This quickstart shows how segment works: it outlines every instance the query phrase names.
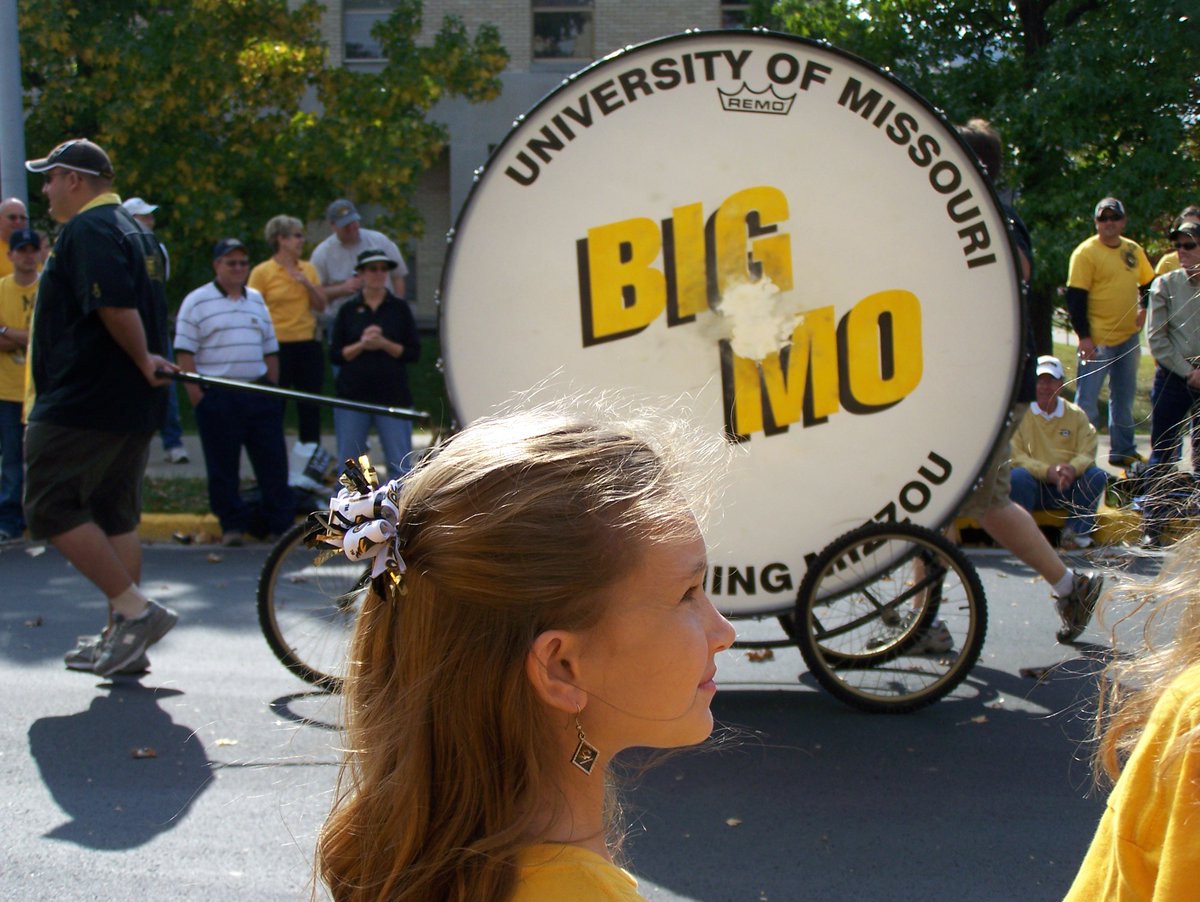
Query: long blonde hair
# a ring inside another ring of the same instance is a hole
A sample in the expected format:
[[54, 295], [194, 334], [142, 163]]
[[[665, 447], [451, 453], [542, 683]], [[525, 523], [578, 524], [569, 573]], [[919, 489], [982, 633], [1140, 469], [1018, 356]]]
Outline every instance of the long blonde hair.
[[[1131, 656], [1114, 655], [1101, 675], [1094, 733], [1096, 748], [1093, 764], [1098, 783], [1116, 779], [1143, 733], [1154, 708], [1168, 688], [1186, 669], [1200, 664], [1200, 579], [1200, 531], [1193, 530], [1169, 550], [1158, 574], [1148, 582], [1124, 580], [1105, 597], [1105, 607], [1122, 611], [1119, 619], [1113, 624], [1114, 647], [1117, 628], [1129, 618], [1148, 610], [1141, 638], [1141, 648]], [[1200, 739], [1200, 727], [1176, 738], [1161, 757], [1165, 766]]]
[[407, 570], [402, 592], [378, 588], [370, 593], [359, 616], [345, 688], [347, 747], [335, 804], [318, 841], [318, 872], [337, 900], [503, 900], [514, 891], [517, 852], [530, 842], [546, 798], [552, 798], [560, 762], [544, 760], [555, 746], [543, 707], [525, 674], [525, 659], [533, 639], [547, 629], [585, 630], [601, 618], [598, 592], [628, 572], [647, 542], [673, 541], [695, 532], [694, 516], [705, 503], [705, 469], [680, 464], [719, 452], [720, 443], [683, 442], [676, 426], [648, 440], [644, 424], [606, 425], [541, 412], [482, 421], [454, 437], [407, 476], [401, 496], [400, 539]]

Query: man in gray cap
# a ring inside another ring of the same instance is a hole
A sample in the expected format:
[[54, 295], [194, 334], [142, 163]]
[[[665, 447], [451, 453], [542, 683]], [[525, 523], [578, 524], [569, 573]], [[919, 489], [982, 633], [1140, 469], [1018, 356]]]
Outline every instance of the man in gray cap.
[[103, 634], [85, 639], [64, 658], [68, 667], [104, 675], [145, 667], [145, 650], [172, 629], [178, 616], [141, 592], [140, 495], [151, 436], [162, 425], [168, 380], [157, 372], [177, 369], [163, 357], [167, 344], [163, 259], [154, 238], [131, 219], [112, 188], [114, 172], [106, 152], [91, 141], [78, 139], [61, 143], [44, 158], [25, 162], [28, 170], [45, 175], [43, 187], [53, 219], [64, 224], [41, 278], [34, 316], [29, 359], [37, 396], [28, 418], [25, 445], [27, 467], [25, 513], [32, 538], [47, 539], [108, 598], [110, 622]]
[[331, 323], [341, 302], [361, 289], [361, 277], [356, 271], [357, 255], [366, 250], [382, 250], [397, 266], [391, 273], [392, 293], [403, 300], [406, 295], [405, 280], [408, 268], [396, 244], [380, 232], [360, 227], [361, 217], [353, 203], [346, 199], [337, 199], [328, 206], [326, 216], [334, 231], [314, 249], [311, 259], [328, 294], [329, 304], [324, 318]]

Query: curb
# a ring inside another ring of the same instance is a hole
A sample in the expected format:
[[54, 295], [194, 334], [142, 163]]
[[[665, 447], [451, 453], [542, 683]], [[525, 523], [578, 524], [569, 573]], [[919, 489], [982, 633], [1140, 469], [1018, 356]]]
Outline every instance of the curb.
[[144, 542], [157, 542], [172, 541], [175, 532], [190, 536], [206, 534], [219, 540], [221, 532], [219, 523], [216, 517], [210, 513], [206, 514], [171, 513], [143, 513], [138, 529], [139, 538]]

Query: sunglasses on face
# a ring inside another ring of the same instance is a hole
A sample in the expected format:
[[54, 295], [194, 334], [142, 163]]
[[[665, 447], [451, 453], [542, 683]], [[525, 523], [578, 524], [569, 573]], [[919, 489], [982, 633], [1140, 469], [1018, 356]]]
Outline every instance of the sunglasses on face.
[[1197, 242], [1173, 242], [1172, 247], [1177, 251], [1181, 250], [1192, 251], [1196, 250], [1197, 246]]
[[375, 264], [373, 265], [368, 265], [363, 267], [363, 270], [367, 272], [389, 272], [391, 268], [383, 264]]
[[1105, 213], [1096, 217], [1096, 221], [1101, 222], [1121, 221], [1125, 217], [1114, 214]]
[[249, 261], [245, 259], [233, 259], [229, 260], [223, 260], [222, 265], [229, 267], [245, 267], [249, 266]]

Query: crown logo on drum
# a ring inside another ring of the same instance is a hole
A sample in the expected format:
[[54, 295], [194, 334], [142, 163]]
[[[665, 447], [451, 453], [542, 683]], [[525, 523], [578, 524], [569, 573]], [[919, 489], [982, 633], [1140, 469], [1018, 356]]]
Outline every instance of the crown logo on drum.
[[738, 91], [731, 93], [718, 89], [723, 110], [727, 111], [785, 115], [789, 113], [796, 96], [795, 94], [785, 98], [776, 93], [773, 84], [760, 91], [754, 91], [744, 81]]

